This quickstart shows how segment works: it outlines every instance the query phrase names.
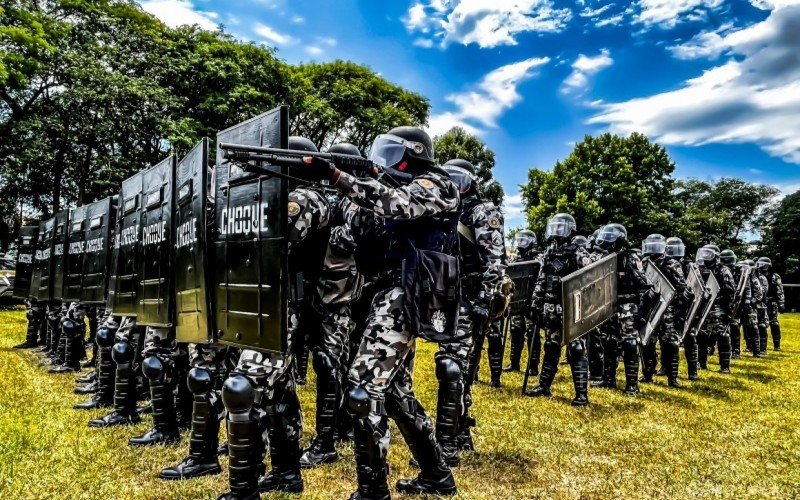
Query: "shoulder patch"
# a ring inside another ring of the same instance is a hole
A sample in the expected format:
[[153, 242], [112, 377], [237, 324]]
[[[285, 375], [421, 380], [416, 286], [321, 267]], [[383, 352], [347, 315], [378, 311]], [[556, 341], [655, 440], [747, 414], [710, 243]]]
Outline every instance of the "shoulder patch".
[[488, 223], [489, 227], [493, 229], [498, 229], [502, 226], [501, 222], [499, 218], [495, 216], [489, 218]]
[[434, 184], [431, 180], [423, 178], [421, 179], [417, 179], [416, 182], [422, 187], [429, 190], [434, 188]]
[[300, 205], [296, 202], [292, 201], [288, 203], [288, 215], [291, 216], [295, 216], [299, 214], [301, 210], [301, 209]]

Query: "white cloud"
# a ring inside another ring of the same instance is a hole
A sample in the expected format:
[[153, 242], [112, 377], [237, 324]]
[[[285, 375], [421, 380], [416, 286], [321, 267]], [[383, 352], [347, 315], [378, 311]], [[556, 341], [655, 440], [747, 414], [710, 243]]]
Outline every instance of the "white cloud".
[[212, 30], [217, 29], [217, 22], [218, 14], [215, 12], [197, 10], [191, 0], [149, 0], [141, 3], [142, 9], [158, 18], [167, 25], [173, 27], [185, 25], [198, 25], [201, 29]]
[[517, 89], [518, 85], [535, 75], [537, 69], [551, 61], [546, 57], [541, 58], [532, 58], [500, 67], [486, 74], [473, 88], [447, 96], [446, 100], [455, 106], [455, 110], [431, 115], [429, 122], [429, 132], [434, 136], [445, 132], [453, 126], [461, 126], [472, 133], [480, 133], [483, 128], [496, 128], [496, 120], [507, 110], [515, 106], [522, 98]]
[[676, 58], [686, 60], [702, 58], [707, 58], [714, 59], [723, 53], [727, 47], [724, 36], [732, 29], [733, 25], [731, 23], [727, 23], [714, 30], [699, 33], [686, 42], [668, 47], [668, 49]]
[[689, 20], [696, 20], [703, 17], [698, 17], [699, 13], [705, 14], [708, 10], [712, 10], [723, 4], [723, 0], [640, 0], [632, 6], [632, 11], [635, 12], [634, 21], [643, 24], [647, 27], [657, 25], [663, 28], [672, 28], [682, 21]]
[[607, 18], [600, 19], [595, 22], [595, 27], [605, 27], [603, 26], [618, 24], [622, 22], [624, 18], [624, 14], [621, 13]]
[[489, 48], [505, 45], [517, 45], [517, 35], [528, 32], [549, 33], [562, 31], [573, 15], [570, 9], [556, 9], [552, 0], [417, 0], [408, 11], [403, 20], [407, 29], [412, 32], [419, 32], [437, 41], [443, 47], [453, 42], [468, 45], [473, 43], [482, 48]]
[[305, 18], [301, 16], [297, 15], [296, 15], [290, 20], [295, 24], [301, 24], [305, 23]]
[[525, 212], [525, 208], [523, 204], [522, 195], [519, 193], [504, 196], [502, 210], [505, 216], [505, 222], [507, 227], [515, 227], [524, 226], [526, 221]]
[[316, 46], [308, 46], [306, 47], [305, 48], [306, 52], [313, 56], [318, 56], [322, 55], [325, 51], [321, 48]]
[[589, 78], [599, 72], [603, 69], [611, 66], [614, 62], [607, 49], [602, 49], [599, 55], [592, 57], [581, 54], [572, 64], [573, 72], [563, 81], [562, 92], [566, 93], [585, 90], [589, 83]]
[[256, 23], [253, 28], [254, 32], [268, 42], [278, 45], [289, 45], [297, 42], [294, 38], [288, 35], [280, 33], [268, 26], [260, 23]]
[[590, 18], [594, 18], [599, 16], [614, 6], [614, 3], [610, 3], [604, 5], [601, 7], [594, 9], [590, 7], [586, 7], [578, 14], [582, 17]]
[[332, 47], [336, 46], [338, 42], [335, 38], [329, 37], [325, 37], [319, 36], [321, 37], [317, 37], [317, 39], [321, 44], [326, 45], [330, 47]]
[[590, 119], [589, 123], [607, 123], [612, 131], [619, 133], [642, 132], [663, 143], [681, 145], [699, 145], [713, 143], [756, 143], [769, 154], [794, 163], [800, 163], [800, 55], [800, 0], [792, 0], [793, 5], [779, 5], [765, 20], [724, 36], [721, 43], [731, 55], [725, 62], [684, 83], [679, 89], [622, 102], [601, 105], [602, 112]]

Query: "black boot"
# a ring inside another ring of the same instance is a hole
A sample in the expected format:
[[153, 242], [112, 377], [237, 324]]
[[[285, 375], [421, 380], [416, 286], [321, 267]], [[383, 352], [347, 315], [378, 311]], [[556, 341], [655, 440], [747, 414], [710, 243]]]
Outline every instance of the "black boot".
[[589, 403], [588, 395], [589, 371], [589, 366], [584, 340], [581, 339], [571, 342], [569, 347], [570, 353], [569, 357], [575, 393], [575, 397], [570, 405], [574, 406], [587, 406]]
[[596, 330], [594, 330], [588, 334], [588, 357], [590, 381], [595, 382], [602, 382], [603, 378], [604, 364], [604, 354], [602, 340], [599, 334]]
[[295, 361], [295, 375], [296, 385], [305, 386], [306, 384], [308, 366], [309, 350], [309, 345], [310, 339], [308, 334], [300, 336], [302, 342], [296, 343], [294, 348], [296, 353]]
[[41, 326], [41, 314], [43, 312], [39, 306], [30, 306], [26, 311], [27, 322], [28, 321], [25, 341], [12, 347], [15, 349], [32, 349], [38, 347], [38, 337]]
[[759, 338], [760, 346], [759, 357], [765, 357], [768, 349], [768, 330], [766, 326], [759, 326]]
[[770, 331], [772, 336], [774, 351], [780, 351], [781, 335], [781, 331], [780, 324], [776, 323], [770, 325]]
[[708, 337], [706, 333], [702, 332], [698, 333], [696, 338], [697, 342], [698, 360], [698, 364], [699, 368], [704, 370], [707, 369], [707, 360], [709, 352]]
[[687, 364], [688, 380], [693, 381], [698, 380], [698, 346], [696, 341], [696, 337], [688, 333], [684, 338], [684, 352]]
[[107, 427], [139, 423], [140, 418], [136, 410], [136, 404], [137, 400], [135, 370], [133, 365], [135, 354], [133, 347], [126, 341], [115, 343], [112, 349], [112, 357], [116, 365], [114, 396], [114, 410], [104, 417], [89, 421], [89, 427]]
[[[276, 388], [275, 401], [271, 401], [266, 409], [268, 421], [269, 439], [269, 449], [271, 464], [270, 472], [258, 480], [258, 489], [262, 492], [276, 491], [281, 492], [299, 493], [303, 491], [304, 485], [301, 473], [300, 456], [301, 458], [300, 438], [302, 433], [300, 405], [296, 394], [292, 391], [280, 390]], [[332, 428], [329, 434], [332, 438]]]
[[623, 361], [625, 370], [626, 386], [622, 393], [630, 395], [634, 395], [639, 393], [638, 381], [639, 365], [638, 347], [636, 339], [627, 338], [622, 340], [623, 356]]
[[339, 457], [334, 445], [334, 437], [337, 415], [340, 409], [341, 393], [341, 385], [338, 377], [339, 373], [331, 358], [326, 352], [315, 350], [313, 356], [313, 367], [317, 376], [316, 407], [316, 434], [309, 447], [303, 454], [300, 460], [301, 468], [311, 468], [337, 461]]
[[219, 500], [247, 500], [260, 498], [258, 487], [259, 470], [263, 467], [263, 445], [260, 422], [253, 407], [255, 392], [249, 380], [242, 375], [234, 375], [225, 382], [222, 391], [222, 398], [228, 413], [227, 422], [227, 429], [229, 444], [229, 483], [230, 491], [220, 496]]
[[718, 341], [718, 353], [719, 357], [720, 373], [730, 373], [731, 355], [731, 340], [727, 333], [719, 336]]
[[175, 443], [180, 440], [175, 407], [175, 391], [176, 382], [173, 371], [174, 367], [172, 361], [158, 355], [152, 355], [144, 359], [142, 366], [143, 373], [149, 380], [153, 420], [153, 428], [141, 436], [132, 437], [129, 441], [130, 446], [146, 446]]
[[96, 380], [87, 384], [78, 386], [73, 390], [73, 394], [81, 394], [83, 395], [88, 394], [92, 394], [96, 393], [98, 389], [98, 384]]
[[441, 449], [433, 438], [433, 425], [422, 407], [416, 399], [411, 398], [400, 401], [392, 396], [387, 396], [387, 410], [394, 419], [401, 433], [413, 456], [420, 468], [420, 473], [416, 478], [408, 480], [401, 479], [396, 484], [396, 488], [400, 493], [413, 494], [451, 495], [456, 493], [456, 487], [454, 478], [442, 455]]
[[80, 361], [85, 355], [83, 338], [85, 326], [81, 323], [71, 318], [66, 318], [61, 322], [62, 328], [62, 343], [64, 348], [63, 355], [63, 362], [60, 366], [50, 369], [48, 373], [70, 373], [80, 371], [81, 367]]
[[535, 377], [539, 375], [539, 371], [542, 346], [541, 335], [538, 330], [531, 333], [530, 343], [532, 343], [530, 353], [531, 351], [530, 368], [528, 373], [529, 377]]
[[532, 397], [551, 396], [550, 388], [554, 379], [556, 374], [561, 352], [561, 347], [558, 342], [546, 341], [544, 348], [544, 358], [538, 385], [524, 394]]
[[602, 381], [594, 386], [599, 387], [615, 389], [617, 386], [616, 378], [618, 363], [618, 343], [615, 338], [609, 337], [603, 340], [604, 360], [604, 365]]
[[111, 406], [114, 401], [114, 380], [116, 369], [116, 364], [112, 358], [112, 347], [116, 330], [117, 329], [104, 326], [98, 330], [96, 337], [96, 342], [98, 346], [97, 361], [97, 370], [95, 371], [97, 386], [97, 390], [92, 398], [87, 401], [74, 405], [74, 409], [92, 409]]
[[662, 344], [662, 348], [664, 356], [664, 365], [667, 371], [668, 385], [675, 388], [680, 387], [678, 383], [679, 363], [679, 343], [676, 341], [669, 341]]
[[76, 383], [81, 384], [85, 384], [89, 383], [96, 382], [97, 378], [97, 370], [92, 370], [92, 371], [82, 376], [76, 378]]
[[[521, 331], [518, 325], [516, 325], [512, 322], [510, 334], [510, 351], [509, 364], [502, 370], [505, 372], [516, 372], [520, 371], [520, 363], [524, 342], [525, 332]], [[508, 320], [510, 321], [514, 318]]]
[[731, 359], [739, 359], [740, 357], [741, 333], [740, 329], [740, 325], [736, 324], [731, 324], [729, 328], [730, 339], [731, 347]]
[[388, 420], [385, 414], [377, 422], [371, 418], [373, 403], [364, 389], [359, 387], [349, 389], [347, 396], [348, 409], [355, 419], [354, 434], [355, 455], [358, 489], [350, 496], [350, 500], [387, 500], [391, 498], [388, 487], [388, 467], [385, 460], [381, 455], [379, 440], [388, 433]]
[[754, 357], [758, 357], [760, 354], [760, 341], [758, 329], [757, 325], [751, 325], [745, 328], [748, 333], [751, 353]]
[[502, 343], [502, 338], [499, 331], [496, 327], [492, 326], [491, 325], [488, 337], [488, 350], [487, 354], [490, 372], [490, 386], [496, 388], [501, 387], [502, 364], [503, 360]]
[[652, 383], [655, 372], [657, 361], [657, 357], [656, 342], [651, 341], [642, 346], [642, 356], [643, 360], [642, 369], [642, 376], [639, 382]]
[[460, 463], [458, 443], [458, 438], [460, 426], [459, 420], [463, 410], [461, 402], [464, 396], [463, 374], [459, 365], [454, 359], [442, 357], [436, 360], [436, 375], [439, 382], [437, 402], [436, 423], [436, 440], [442, 451], [444, 460], [450, 467], [457, 467]]
[[187, 384], [194, 397], [189, 445], [189, 455], [178, 464], [173, 467], [163, 469], [160, 474], [161, 478], [167, 480], [177, 480], [190, 479], [203, 476], [219, 474], [221, 469], [217, 454], [219, 439], [220, 420], [222, 413], [222, 402], [216, 395], [212, 395], [214, 383], [214, 378], [208, 370], [201, 368], [194, 368], [188, 373]]

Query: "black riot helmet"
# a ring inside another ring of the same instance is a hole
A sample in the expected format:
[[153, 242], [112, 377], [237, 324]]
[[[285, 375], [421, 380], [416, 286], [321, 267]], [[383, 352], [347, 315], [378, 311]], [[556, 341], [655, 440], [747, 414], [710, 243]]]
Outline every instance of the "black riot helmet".
[[727, 266], [731, 266], [735, 265], [737, 261], [737, 257], [733, 251], [729, 249], [724, 249], [720, 254], [720, 260], [723, 264]]
[[514, 240], [514, 244], [517, 249], [521, 251], [525, 251], [536, 246], [537, 240], [535, 233], [529, 230], [523, 230], [515, 234]]
[[290, 136], [288, 139], [288, 148], [292, 150], [297, 150], [311, 152], [318, 152], [318, 149], [314, 143], [309, 139], [305, 137], [299, 136]]
[[696, 263], [707, 267], [711, 267], [715, 266], [719, 258], [720, 253], [718, 249], [715, 245], [707, 245], [698, 249], [696, 256]]
[[583, 247], [588, 249], [590, 245], [588, 238], [582, 235], [577, 235], [572, 238], [571, 243], [577, 246]]
[[680, 237], [671, 237], [666, 240], [666, 245], [665, 252], [668, 257], [681, 258], [685, 256], [685, 246]]
[[650, 256], [659, 257], [665, 255], [667, 244], [667, 240], [662, 234], [651, 234], [642, 241], [642, 253], [646, 256]]
[[760, 257], [757, 261], [757, 266], [760, 271], [765, 272], [769, 272], [772, 266], [772, 263], [770, 258], [766, 257]]
[[435, 163], [434, 157], [433, 144], [429, 135], [422, 128], [409, 126], [402, 126], [391, 129], [387, 134], [379, 135], [374, 141], [370, 151], [370, 160], [379, 167], [395, 169], [401, 171], [409, 170], [411, 174], [430, 169]]
[[332, 145], [328, 150], [328, 153], [339, 154], [360, 157], [364, 158], [356, 145], [349, 143], [343, 142]]
[[563, 241], [571, 237], [576, 228], [575, 219], [570, 214], [564, 213], [558, 213], [549, 220], [546, 228], [545, 237], [549, 239], [553, 238], [560, 241]]
[[623, 225], [616, 223], [611, 223], [603, 227], [598, 234], [596, 238], [597, 245], [606, 250], [619, 251], [627, 245], [627, 230]]
[[721, 251], [719, 246], [715, 244], [708, 244], [704, 246], [711, 248], [717, 253], [718, 255], [720, 252]]
[[748, 266], [751, 268], [755, 268], [755, 262], [751, 259], [747, 259], [743, 261], [742, 260], [742, 265]]
[[456, 186], [457, 186], [462, 197], [473, 192], [475, 184], [477, 179], [474, 165], [467, 160], [459, 159], [453, 159], [446, 162], [442, 167]]

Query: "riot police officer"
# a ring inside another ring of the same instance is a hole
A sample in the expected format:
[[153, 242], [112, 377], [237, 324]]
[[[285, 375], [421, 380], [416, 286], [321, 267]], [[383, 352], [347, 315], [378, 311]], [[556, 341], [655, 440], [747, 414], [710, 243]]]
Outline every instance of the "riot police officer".
[[[584, 248], [570, 241], [577, 227], [574, 218], [567, 213], [558, 213], [548, 221], [545, 237], [551, 241], [542, 258], [542, 267], [534, 291], [533, 309], [540, 311], [541, 323], [545, 331], [544, 357], [538, 385], [525, 394], [533, 397], [550, 395], [550, 388], [557, 372], [561, 350], [563, 311], [561, 300], [561, 278], [588, 264], [590, 259]], [[572, 406], [585, 406], [589, 404], [588, 393], [588, 363], [585, 338], [580, 338], [571, 342], [567, 347], [575, 391], [575, 397], [572, 402]]]
[[754, 295], [757, 326], [757, 330], [754, 334], [751, 340], [752, 344], [751, 348], [755, 357], [764, 357], [766, 352], [766, 347], [767, 331], [769, 322], [767, 308], [769, 281], [757, 264], [757, 261], [753, 265], [754, 282], [758, 282], [758, 292]]
[[[671, 237], [666, 240], [665, 257], [676, 262], [680, 265], [684, 276], [688, 276], [694, 264], [692, 260], [686, 257], [685, 252], [685, 246], [680, 237]], [[698, 362], [698, 346], [695, 332], [690, 328], [683, 338], [684, 355], [687, 363], [687, 378], [690, 380], [697, 380]], [[685, 321], [688, 319], [685, 313], [682, 318], [677, 318], [676, 327], [677, 331], [679, 332], [686, 327]], [[666, 376], [666, 363], [662, 355], [662, 368]]]
[[[534, 360], [530, 362], [531, 369], [529, 376], [539, 376], [539, 362], [541, 354], [541, 335], [538, 328], [533, 332], [535, 324], [523, 315], [515, 315], [510, 318], [510, 361], [508, 366], [503, 369], [507, 372], [519, 371], [522, 352], [526, 344]], [[535, 233], [529, 230], [521, 230], [514, 236], [514, 246], [516, 250], [516, 255], [510, 262], [520, 262], [531, 261], [541, 258], [536, 248], [537, 240]]]
[[[755, 323], [751, 323], [751, 316], [753, 296], [753, 290], [749, 274], [746, 281], [743, 285], [742, 296], [736, 298], [740, 301], [735, 316], [730, 320], [729, 333], [731, 340], [731, 359], [736, 359], [740, 358], [741, 335], [740, 330], [740, 326], [744, 328], [746, 332], [751, 331]], [[744, 273], [744, 269], [742, 265], [737, 263], [737, 258], [733, 250], [725, 249], [720, 254], [720, 261], [724, 265], [731, 271], [734, 279], [734, 284], [738, 287]]]
[[710, 244], [698, 250], [696, 258], [702, 276], [707, 281], [709, 275], [713, 274], [718, 284], [720, 289], [709, 314], [698, 335], [699, 361], [700, 367], [706, 369], [707, 358], [710, 353], [709, 347], [717, 344], [721, 373], [730, 373], [731, 346], [728, 326], [732, 320], [735, 291], [735, 284], [733, 275], [729, 269], [720, 263], [720, 251]]
[[[768, 288], [766, 295], [767, 311], [770, 331], [773, 343], [773, 347], [776, 351], [780, 351], [781, 331], [779, 320], [779, 313], [784, 312], [785, 308], [785, 299], [781, 277], [777, 273], [773, 272], [771, 259], [767, 257], [760, 257], [757, 262], [761, 273], [767, 278]], [[761, 337], [764, 341], [762, 348], [766, 353], [766, 336]]]

